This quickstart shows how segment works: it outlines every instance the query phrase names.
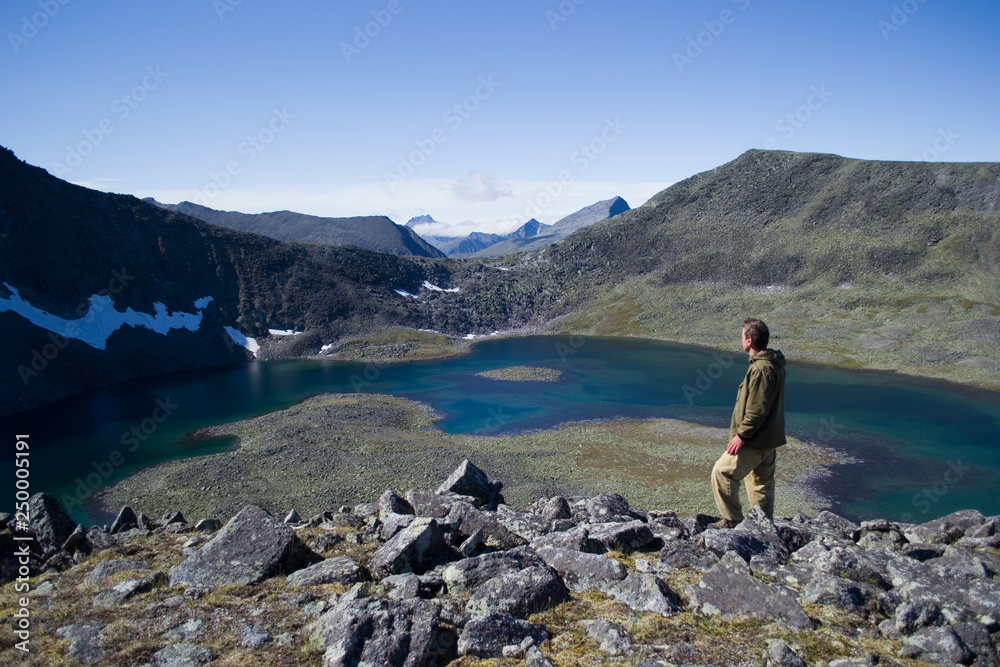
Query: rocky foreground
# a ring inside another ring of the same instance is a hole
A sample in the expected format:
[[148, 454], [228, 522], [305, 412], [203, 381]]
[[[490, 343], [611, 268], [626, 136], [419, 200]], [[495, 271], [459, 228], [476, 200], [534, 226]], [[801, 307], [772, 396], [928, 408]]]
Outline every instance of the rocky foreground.
[[[176, 511], [155, 522], [125, 506], [111, 527], [76, 526], [53, 497], [41, 493], [31, 498], [30, 531], [15, 533], [12, 517], [2, 515], [3, 592], [0, 598], [0, 663], [46, 665], [578, 665], [830, 665], [921, 664], [996, 665], [1000, 633], [1000, 519], [965, 510], [919, 526], [875, 520], [858, 525], [829, 512], [771, 520], [755, 509], [733, 530], [711, 528], [714, 517], [635, 509], [620, 495], [542, 498], [523, 511], [505, 505], [500, 485], [466, 460], [437, 490], [386, 491], [377, 502], [326, 512], [303, 522], [293, 510], [282, 522], [255, 504], [247, 505], [224, 525], [212, 518], [191, 523]], [[17, 633], [20, 608], [30, 611], [28, 643]]]

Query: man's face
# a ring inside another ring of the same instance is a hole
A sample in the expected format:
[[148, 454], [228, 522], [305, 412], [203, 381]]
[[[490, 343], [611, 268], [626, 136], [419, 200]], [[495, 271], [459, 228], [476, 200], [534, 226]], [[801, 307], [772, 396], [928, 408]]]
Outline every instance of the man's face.
[[751, 348], [752, 344], [752, 340], [748, 337], [745, 328], [741, 332], [742, 345], [745, 352], [749, 352]]

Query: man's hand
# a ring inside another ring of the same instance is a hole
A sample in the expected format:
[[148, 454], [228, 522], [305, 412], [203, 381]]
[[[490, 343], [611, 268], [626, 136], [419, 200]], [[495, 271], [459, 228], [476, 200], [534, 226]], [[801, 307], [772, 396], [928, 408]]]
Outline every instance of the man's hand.
[[743, 439], [738, 435], [735, 435], [728, 444], [727, 450], [727, 454], [735, 456], [740, 450], [743, 447], [744, 443]]

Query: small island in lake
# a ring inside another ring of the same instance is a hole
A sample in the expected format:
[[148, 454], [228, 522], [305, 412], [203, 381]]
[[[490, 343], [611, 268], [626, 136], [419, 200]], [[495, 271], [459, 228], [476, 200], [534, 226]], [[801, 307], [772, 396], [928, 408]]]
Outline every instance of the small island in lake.
[[486, 371], [475, 374], [478, 376], [496, 380], [519, 381], [542, 381], [553, 382], [558, 380], [562, 376], [562, 372], [554, 369], [539, 367], [521, 365]]

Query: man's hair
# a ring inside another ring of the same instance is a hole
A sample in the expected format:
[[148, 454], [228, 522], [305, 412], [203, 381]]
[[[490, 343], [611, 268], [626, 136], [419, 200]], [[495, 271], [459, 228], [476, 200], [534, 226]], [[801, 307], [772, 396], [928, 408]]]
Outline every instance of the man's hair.
[[766, 324], [761, 320], [754, 318], [747, 318], [743, 323], [743, 332], [751, 341], [754, 348], [758, 350], [762, 350], [766, 349], [769, 342], [770, 333]]

